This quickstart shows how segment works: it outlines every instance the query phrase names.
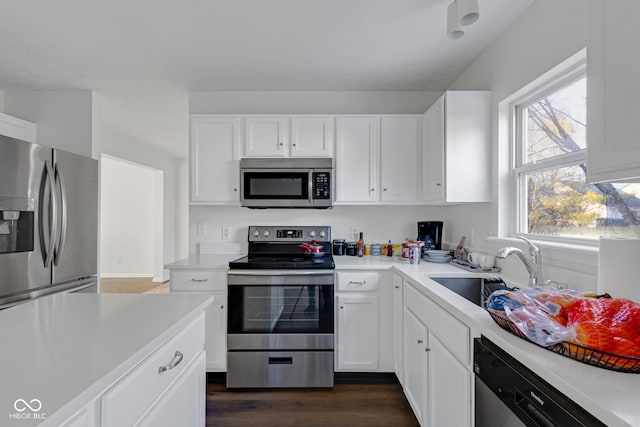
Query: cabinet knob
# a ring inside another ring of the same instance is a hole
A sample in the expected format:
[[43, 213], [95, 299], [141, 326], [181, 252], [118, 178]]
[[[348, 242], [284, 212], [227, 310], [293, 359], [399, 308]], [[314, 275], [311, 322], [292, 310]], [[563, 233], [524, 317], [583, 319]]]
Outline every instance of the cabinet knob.
[[386, 192], [387, 190], [387, 188], [383, 188], [383, 191]]
[[283, 146], [284, 144], [285, 143], [281, 142], [280, 141], [279, 146]]
[[373, 192], [376, 190], [373, 188], [372, 187], [370, 191]]
[[401, 287], [399, 285], [395, 285], [395, 288], [398, 289]]
[[430, 348], [426, 347], [425, 350], [425, 352], [429, 352], [432, 350]]
[[340, 306], [340, 309], [344, 309], [344, 306]]
[[220, 308], [223, 309], [224, 309], [224, 305], [221, 305]]
[[439, 187], [443, 184], [440, 183], [436, 183], [436, 186]]
[[233, 191], [236, 192], [239, 190], [236, 188], [234, 188]]
[[292, 144], [294, 148], [295, 147], [298, 145], [295, 143]]
[[417, 340], [418, 345], [419, 344], [423, 343], [423, 340]]

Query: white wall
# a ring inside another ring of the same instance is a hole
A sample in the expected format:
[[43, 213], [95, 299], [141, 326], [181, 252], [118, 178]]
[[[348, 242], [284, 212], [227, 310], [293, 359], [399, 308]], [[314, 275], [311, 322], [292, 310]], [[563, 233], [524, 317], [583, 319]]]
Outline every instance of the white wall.
[[[364, 233], [365, 241], [382, 243], [391, 240], [398, 242], [407, 237], [415, 238], [417, 234], [417, 220], [445, 220], [442, 208], [430, 208], [418, 206], [337, 206], [330, 210], [254, 210], [236, 207], [191, 206], [189, 210], [189, 254], [194, 255], [198, 250], [198, 242], [220, 241], [222, 225], [230, 226], [232, 241], [247, 242], [247, 226], [252, 225], [326, 225], [332, 226], [333, 238], [349, 238], [349, 227], [355, 226]], [[422, 113], [442, 94], [433, 92], [190, 92], [190, 114], [258, 114], [262, 113], [279, 114], [374, 114], [397, 113], [409, 114]], [[197, 222], [207, 222], [207, 236], [196, 235]]]
[[88, 91], [18, 91], [6, 90], [4, 94], [4, 113], [11, 115], [36, 123], [38, 127], [37, 134], [37, 143], [88, 157], [92, 156], [92, 93]]
[[[417, 238], [417, 222], [427, 220], [445, 220], [445, 229], [448, 223], [444, 213], [444, 208], [438, 207], [410, 206], [336, 206], [332, 209], [324, 210], [276, 209], [259, 210], [237, 207], [190, 206], [189, 249], [191, 255], [197, 254], [199, 242], [218, 241], [222, 239], [222, 226], [230, 226], [230, 241], [247, 242], [248, 225], [315, 225], [332, 227], [332, 238], [343, 238], [351, 241], [349, 234], [351, 226], [364, 233], [364, 239], [366, 243], [402, 242], [406, 237]], [[197, 235], [197, 226], [198, 222], [206, 222], [207, 236]]]
[[[446, 209], [450, 227], [445, 238], [453, 243], [470, 230], [474, 230], [474, 248], [492, 252], [505, 245], [525, 247], [516, 241], [495, 240], [486, 238], [498, 235], [498, 218], [505, 215], [506, 207], [498, 205], [496, 201], [500, 195], [498, 185], [498, 103], [550, 69], [586, 46], [588, 26], [587, 2], [580, 0], [537, 0], [520, 18], [487, 49], [455, 80], [450, 89], [487, 89], [493, 92], [493, 168], [494, 174], [493, 203], [472, 206], [462, 205]], [[543, 262], [545, 278], [551, 278], [569, 283], [573, 287], [595, 290], [597, 274], [597, 251], [572, 248], [543, 247]], [[503, 274], [521, 283], [526, 283], [527, 276], [521, 263], [516, 258], [505, 261]]]
[[[101, 188], [100, 203], [101, 207], [100, 230], [101, 249], [100, 254], [100, 277], [153, 277], [155, 272], [156, 242], [158, 227], [162, 228], [162, 210], [157, 210], [157, 197], [162, 197], [162, 191], [155, 191], [156, 175], [163, 172], [103, 155], [101, 159]], [[159, 275], [162, 277], [162, 268]]]
[[[162, 249], [163, 265], [175, 261], [177, 253], [186, 254], [187, 250], [184, 239], [180, 240], [182, 246], [178, 249], [179, 240], [176, 235], [178, 229], [187, 227], [183, 225], [179, 225], [178, 221], [186, 221], [184, 212], [179, 214], [180, 210], [186, 208], [180, 206], [181, 200], [186, 200], [188, 192], [187, 181], [187, 172], [184, 167], [180, 167], [181, 161], [170, 155], [151, 146], [148, 141], [142, 141], [125, 131], [125, 127], [117, 126], [122, 122], [131, 123], [138, 111], [144, 107], [139, 104], [135, 105], [135, 109], [128, 108], [127, 98], [121, 98], [117, 95], [98, 93], [94, 93], [94, 102], [93, 106], [94, 114], [94, 154], [106, 154], [163, 171], [163, 205], [162, 209], [164, 225], [162, 231], [163, 240]], [[182, 123], [178, 133], [183, 137], [175, 141], [176, 144], [188, 144], [188, 99], [185, 91], [183, 103], [176, 102], [174, 115], [178, 122]], [[168, 270], [163, 273], [164, 280], [168, 280]], [[149, 104], [149, 110], [153, 111], [153, 106]]]

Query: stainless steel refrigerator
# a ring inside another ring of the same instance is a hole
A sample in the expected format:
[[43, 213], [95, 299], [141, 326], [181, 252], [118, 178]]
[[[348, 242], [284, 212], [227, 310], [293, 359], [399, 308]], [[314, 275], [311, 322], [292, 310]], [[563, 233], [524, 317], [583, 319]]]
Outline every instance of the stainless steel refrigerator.
[[98, 189], [98, 164], [96, 160], [16, 139], [0, 136], [0, 308], [29, 299], [55, 292], [94, 289], [97, 281]]

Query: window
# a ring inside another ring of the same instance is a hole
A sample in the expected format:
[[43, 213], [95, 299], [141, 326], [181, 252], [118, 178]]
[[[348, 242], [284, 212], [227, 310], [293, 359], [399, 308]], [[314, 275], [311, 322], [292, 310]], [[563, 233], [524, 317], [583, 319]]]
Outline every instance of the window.
[[517, 203], [516, 233], [534, 235], [538, 237], [570, 239], [597, 239], [601, 236], [614, 237], [640, 237], [640, 183], [614, 183], [586, 184], [586, 156], [587, 152], [586, 135], [586, 87], [587, 79], [584, 61], [565, 72], [547, 79], [541, 84], [528, 90], [511, 104], [513, 108], [515, 153], [513, 165]]

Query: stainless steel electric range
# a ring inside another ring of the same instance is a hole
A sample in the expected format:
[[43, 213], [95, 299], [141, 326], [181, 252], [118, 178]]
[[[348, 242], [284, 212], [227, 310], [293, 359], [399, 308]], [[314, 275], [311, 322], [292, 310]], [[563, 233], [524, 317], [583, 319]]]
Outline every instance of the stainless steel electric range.
[[[326, 226], [250, 226], [248, 234], [248, 256], [229, 262], [228, 283], [227, 388], [286, 387], [333, 387], [334, 364], [334, 263], [331, 253], [331, 228]], [[300, 245], [317, 240], [314, 253], [307, 253]]]

